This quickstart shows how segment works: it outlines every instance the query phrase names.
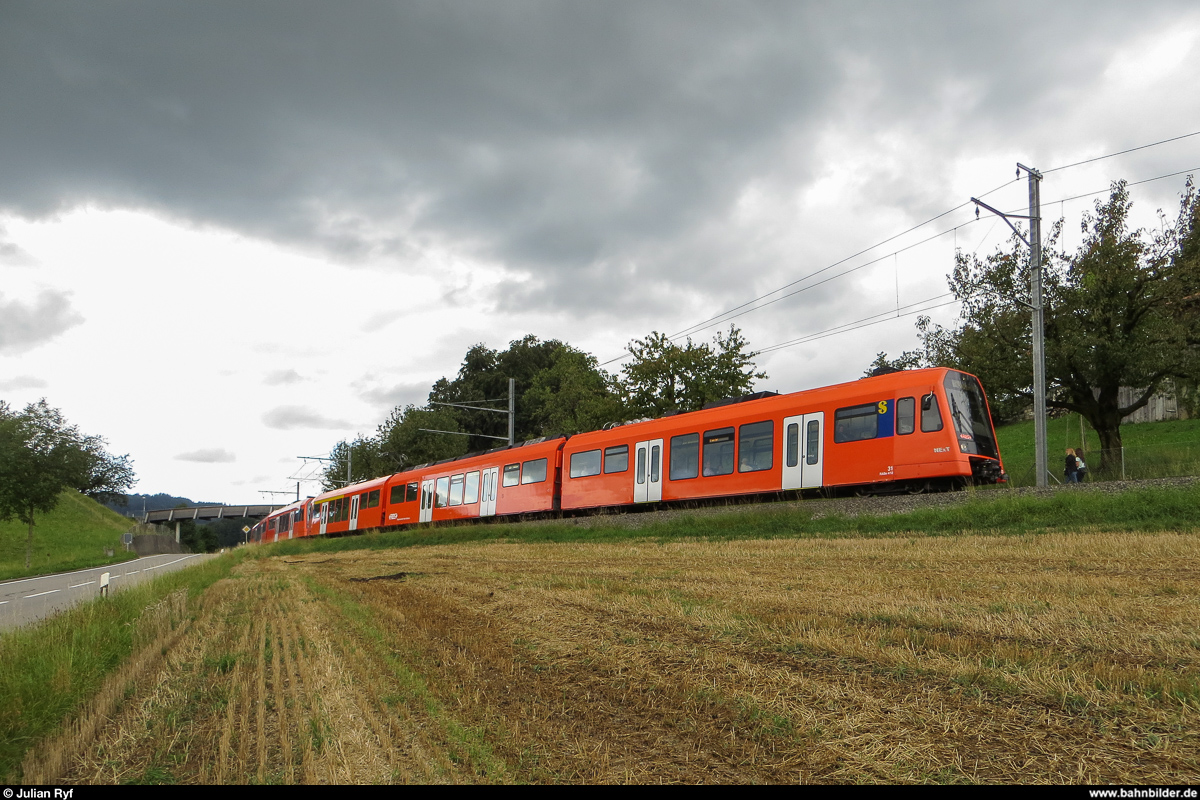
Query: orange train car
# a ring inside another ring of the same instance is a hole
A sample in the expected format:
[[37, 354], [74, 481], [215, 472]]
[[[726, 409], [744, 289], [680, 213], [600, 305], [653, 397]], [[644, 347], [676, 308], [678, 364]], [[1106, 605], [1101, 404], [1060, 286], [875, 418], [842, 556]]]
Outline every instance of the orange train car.
[[715, 404], [699, 411], [632, 423], [570, 437], [563, 451], [562, 510], [761, 494], [792, 490], [856, 487], [861, 491], [894, 490], [920, 491], [971, 482], [985, 483], [1005, 480], [988, 404], [976, 377], [950, 369], [928, 369], [893, 373], [829, 387], [783, 395], [760, 394]]
[[280, 510], [256, 526], [250, 539], [265, 542], [308, 535], [335, 534], [428, 522], [809, 490], [916, 491], [1006, 480], [986, 397], [977, 377], [955, 370], [941, 368], [895, 372], [839, 385], [787, 394], [762, 393], [715, 403], [702, 410], [612, 426], [604, 430], [537, 440], [430, 464], [330, 491]]

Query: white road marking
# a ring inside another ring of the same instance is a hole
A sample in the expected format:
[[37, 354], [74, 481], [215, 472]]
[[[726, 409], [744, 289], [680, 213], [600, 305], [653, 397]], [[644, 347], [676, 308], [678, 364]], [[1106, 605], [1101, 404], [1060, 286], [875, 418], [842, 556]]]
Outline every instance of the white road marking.
[[94, 584], [97, 582], [95, 581], [90, 581], [88, 582], [87, 582], [71, 586], [68, 588], [77, 588], [88, 585]]
[[29, 599], [54, 593], [61, 591], [59, 588], [54, 590], [50, 590], [45, 592], [39, 593], [33, 595], [27, 596], [23, 599]]

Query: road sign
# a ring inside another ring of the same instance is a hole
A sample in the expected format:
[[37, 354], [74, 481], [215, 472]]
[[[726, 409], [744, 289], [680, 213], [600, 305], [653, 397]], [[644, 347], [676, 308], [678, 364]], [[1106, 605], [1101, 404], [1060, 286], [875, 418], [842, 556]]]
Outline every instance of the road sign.
[[242, 532], [248, 534], [251, 530], [252, 529], [248, 526], [244, 526], [242, 530], [244, 531]]
[[129, 533], [124, 533], [122, 536], [122, 541], [124, 545], [128, 545], [132, 543], [133, 538], [133, 534]]

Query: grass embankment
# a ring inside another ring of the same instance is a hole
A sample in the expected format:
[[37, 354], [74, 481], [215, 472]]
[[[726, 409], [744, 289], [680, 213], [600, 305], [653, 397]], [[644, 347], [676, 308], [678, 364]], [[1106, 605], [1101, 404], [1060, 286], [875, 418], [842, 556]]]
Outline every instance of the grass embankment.
[[[1200, 419], [1191, 419], [1122, 425], [1121, 432], [1125, 453], [1125, 480], [1135, 480], [1200, 474]], [[1059, 480], [1063, 480], [1063, 462], [1066, 449], [1084, 447], [1091, 479], [1104, 478], [1121, 479], [1121, 454], [1114, 455], [1111, 472], [1106, 476], [1098, 474], [1101, 462], [1099, 436], [1085, 422], [1082, 437], [1079, 415], [1068, 415], [1047, 421], [1047, 437], [1050, 471]], [[1034, 486], [1034, 426], [1032, 421], [1002, 426], [996, 430], [1005, 467], [1014, 486]]]
[[636, 527], [614, 522], [603, 516], [536, 524], [500, 523], [431, 527], [337, 538], [292, 540], [253, 549], [255, 556], [293, 555], [498, 540], [516, 542], [611, 542], [648, 539], [664, 542], [686, 539], [724, 540], [790, 538], [894, 537], [899, 536], [1016, 535], [1085, 529], [1110, 532], [1161, 531], [1193, 531], [1200, 527], [1200, 482], [1188, 486], [1136, 488], [1121, 492], [1062, 491], [1047, 495], [1019, 496], [1005, 491], [980, 491], [967, 494], [960, 503], [885, 515], [862, 514], [852, 517], [828, 512], [829, 502], [816, 499], [787, 507], [758, 506], [742, 510], [705, 509], [705, 513], [686, 514]]
[[[4, 580], [100, 566], [136, 558], [136, 554], [124, 552], [120, 536], [132, 526], [133, 522], [73, 490], [62, 492], [58, 505], [51, 513], [35, 515], [31, 568], [24, 568], [28, 526], [16, 520], [0, 523], [0, 580]], [[106, 548], [115, 551], [111, 557], [105, 555]]]
[[0, 783], [15, 782], [24, 752], [58, 729], [66, 716], [79, 714], [112, 674], [128, 662], [138, 648], [148, 643], [147, 635], [157, 635], [160, 620], [147, 620], [144, 613], [170, 595], [186, 589], [189, 601], [193, 603], [207, 587], [227, 575], [240, 556], [232, 555], [210, 560], [205, 564], [171, 573], [93, 601], [76, 606], [37, 625], [0, 633], [0, 757]]

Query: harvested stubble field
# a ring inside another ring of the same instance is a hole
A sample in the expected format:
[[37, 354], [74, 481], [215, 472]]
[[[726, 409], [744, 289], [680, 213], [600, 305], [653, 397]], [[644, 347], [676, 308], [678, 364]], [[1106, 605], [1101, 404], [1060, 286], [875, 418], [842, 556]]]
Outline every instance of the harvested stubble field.
[[1032, 536], [550, 544], [484, 543], [249, 559], [208, 591], [201, 611], [93, 740], [77, 742], [59, 779], [74, 782], [614, 782], [769, 782], [1196, 783], [1200, 778], [1200, 632], [1197, 628], [1200, 539], [1188, 534], [1054, 533]]

